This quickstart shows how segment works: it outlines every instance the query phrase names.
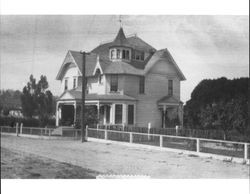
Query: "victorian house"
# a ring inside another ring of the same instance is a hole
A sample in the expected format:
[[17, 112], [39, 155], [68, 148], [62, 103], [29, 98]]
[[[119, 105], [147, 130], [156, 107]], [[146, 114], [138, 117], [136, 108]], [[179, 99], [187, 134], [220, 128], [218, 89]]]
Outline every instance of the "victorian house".
[[[119, 124], [139, 126], [166, 127], [169, 120], [177, 118], [182, 125], [183, 119], [183, 104], [180, 100], [180, 83], [186, 79], [167, 49], [157, 50], [137, 36], [126, 37], [122, 28], [121, 28], [113, 41], [98, 46], [91, 51], [86, 57], [85, 75], [87, 83], [86, 86], [86, 96], [85, 100], [86, 106], [94, 106], [97, 113], [100, 124]], [[72, 51], [68, 51], [59, 71], [56, 78], [61, 82], [61, 90], [62, 94], [57, 102], [56, 115], [56, 126], [72, 126], [80, 117], [82, 73], [83, 55], [78, 51]]]

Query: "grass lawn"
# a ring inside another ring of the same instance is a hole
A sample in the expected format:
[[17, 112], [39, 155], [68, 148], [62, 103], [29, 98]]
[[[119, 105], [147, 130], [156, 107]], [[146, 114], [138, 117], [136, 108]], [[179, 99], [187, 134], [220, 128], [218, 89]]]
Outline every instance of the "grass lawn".
[[86, 169], [66, 163], [62, 163], [54, 160], [39, 156], [22, 152], [18, 153], [5, 148], [1, 148], [1, 179], [10, 179], [14, 178], [31, 179], [42, 179], [46, 178], [51, 179], [57, 178], [58, 179], [92, 179], [96, 177], [99, 173], [91, 170]]

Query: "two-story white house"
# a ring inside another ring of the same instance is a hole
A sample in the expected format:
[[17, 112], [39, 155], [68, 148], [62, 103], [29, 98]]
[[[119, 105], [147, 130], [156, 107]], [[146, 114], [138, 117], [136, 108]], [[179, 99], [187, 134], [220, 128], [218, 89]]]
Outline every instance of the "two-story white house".
[[[136, 36], [126, 37], [122, 28], [120, 28], [119, 32], [112, 42], [99, 45], [86, 56], [85, 74], [87, 83], [86, 88], [86, 96], [85, 100], [86, 106], [95, 106], [98, 116], [100, 124], [122, 124], [146, 127], [150, 123], [151, 127], [165, 127], [169, 119], [178, 118], [181, 125], [183, 121], [183, 104], [180, 100], [180, 83], [186, 79], [167, 49], [157, 50]], [[77, 118], [80, 118], [82, 73], [83, 55], [78, 51], [68, 51], [61, 67], [57, 75], [56, 79], [61, 81], [61, 90], [62, 94], [57, 102], [56, 119], [56, 125], [73, 125]]]

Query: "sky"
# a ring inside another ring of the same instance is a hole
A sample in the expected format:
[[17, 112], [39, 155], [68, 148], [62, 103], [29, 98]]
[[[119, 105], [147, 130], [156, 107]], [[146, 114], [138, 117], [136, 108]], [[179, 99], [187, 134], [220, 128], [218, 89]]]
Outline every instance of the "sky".
[[[249, 76], [249, 16], [224, 16], [220, 15], [200, 16], [170, 15], [153, 16], [131, 15], [124, 15], [121, 17], [124, 31], [126, 35], [136, 34], [145, 41], [157, 49], [169, 48], [168, 49], [184, 74], [187, 80], [181, 83], [181, 100], [185, 102], [190, 99], [191, 92], [200, 81], [204, 79], [212, 79], [222, 77], [226, 77], [230, 79]], [[0, 15], [0, 73], [1, 89], [17, 89], [21, 90], [26, 84], [31, 73], [38, 79], [42, 75], [46, 75], [49, 83], [50, 89], [54, 95], [60, 95], [60, 82], [55, 79], [61, 65], [68, 50], [85, 51], [90, 51], [102, 42], [111, 41], [115, 38], [120, 26], [118, 15], [82, 15], [72, 16], [26, 15], [28, 16], [20, 15], [16, 16]]]

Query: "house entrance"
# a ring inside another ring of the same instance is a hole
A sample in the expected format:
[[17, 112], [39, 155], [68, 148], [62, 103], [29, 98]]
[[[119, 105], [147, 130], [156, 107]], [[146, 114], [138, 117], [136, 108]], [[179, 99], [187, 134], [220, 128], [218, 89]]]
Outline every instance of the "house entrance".
[[61, 125], [64, 126], [72, 126], [74, 123], [74, 106], [72, 105], [64, 105], [62, 106], [61, 121]]

